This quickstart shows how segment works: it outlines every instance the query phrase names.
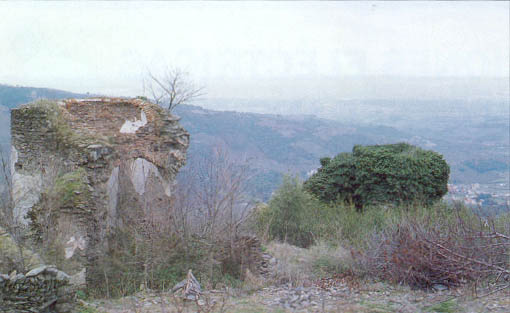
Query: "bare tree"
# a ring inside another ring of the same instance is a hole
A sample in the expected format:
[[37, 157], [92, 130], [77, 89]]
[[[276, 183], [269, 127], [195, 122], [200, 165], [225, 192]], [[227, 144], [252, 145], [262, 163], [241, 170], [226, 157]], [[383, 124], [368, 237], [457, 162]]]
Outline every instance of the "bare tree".
[[[185, 231], [214, 241], [220, 238], [227, 240], [231, 240], [240, 234], [241, 228], [252, 212], [253, 203], [246, 195], [246, 183], [249, 178], [249, 169], [246, 161], [234, 161], [225, 147], [217, 146], [211, 151], [211, 155], [189, 158], [190, 165], [179, 174], [179, 180], [175, 196], [178, 203], [176, 207], [187, 210], [179, 214], [187, 216], [175, 220], [182, 225], [188, 225], [193, 229]], [[183, 219], [189, 222], [183, 223]]]
[[12, 209], [11, 186], [11, 179], [10, 166], [9, 161], [4, 152], [2, 151], [0, 154], [0, 227], [5, 227], [6, 229], [14, 225], [13, 221], [14, 221]]
[[185, 241], [202, 247], [205, 253], [204, 266], [202, 267], [209, 278], [213, 278], [213, 268], [221, 267], [222, 272], [228, 272], [233, 275], [243, 275], [243, 265], [244, 255], [240, 256], [241, 252], [249, 251], [239, 240], [250, 233], [245, 226], [253, 211], [254, 203], [246, 194], [246, 184], [249, 179], [249, 168], [247, 162], [243, 160], [234, 160], [225, 147], [218, 146], [213, 149], [211, 154], [206, 156], [202, 155], [189, 158], [189, 164], [179, 175], [174, 205], [175, 223], [174, 229], [186, 236]]
[[204, 95], [204, 87], [198, 86], [191, 80], [189, 73], [178, 68], [167, 68], [161, 75], [157, 75], [150, 71], [148, 71], [147, 76], [143, 82], [144, 93], [148, 94], [156, 104], [163, 106], [168, 112], [172, 112], [175, 107], [182, 104], [186, 104], [199, 97]]

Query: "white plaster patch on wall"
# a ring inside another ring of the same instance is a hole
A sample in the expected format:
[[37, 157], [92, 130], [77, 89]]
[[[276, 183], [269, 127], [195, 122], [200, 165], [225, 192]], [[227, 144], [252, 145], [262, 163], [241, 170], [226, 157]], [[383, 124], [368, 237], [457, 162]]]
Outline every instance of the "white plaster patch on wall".
[[117, 215], [118, 196], [119, 190], [119, 168], [118, 166], [113, 169], [111, 174], [107, 182], [107, 192], [109, 200], [107, 220], [107, 225], [110, 227], [116, 226], [115, 225], [118, 220]]
[[13, 214], [14, 218], [18, 221], [25, 225], [28, 225], [29, 220], [25, 218], [26, 213], [38, 202], [40, 198], [42, 178], [38, 175], [33, 176], [20, 174], [15, 172], [12, 176], [12, 197], [14, 205]]
[[141, 114], [141, 119], [139, 120], [138, 121], [135, 117], [135, 121], [131, 121], [127, 120], [125, 122], [122, 126], [120, 130], [120, 133], [134, 133], [141, 127], [145, 126], [147, 123], [147, 118], [145, 113], [142, 109]]
[[85, 238], [84, 240], [83, 236], [79, 236], [77, 240], [75, 236], [72, 236], [66, 244], [65, 251], [65, 258], [68, 259], [72, 257], [77, 249], [79, 249], [83, 251], [85, 249], [86, 245]]
[[152, 163], [142, 158], [138, 158], [131, 164], [131, 173], [130, 177], [136, 192], [140, 195], [145, 193], [146, 184], [151, 174], [159, 175], [159, 172], [156, 166]]
[[131, 170], [130, 177], [135, 190], [139, 195], [143, 195], [145, 192], [147, 183], [150, 177], [154, 177], [158, 179], [160, 184], [164, 188], [166, 196], [170, 196], [171, 191], [170, 184], [160, 175], [158, 168], [154, 164], [147, 160], [142, 158], [137, 158], [131, 165]]
[[164, 191], [166, 195], [166, 196], [170, 197], [171, 195], [172, 188], [170, 187], [172, 187], [171, 183], [170, 183], [165, 180], [163, 180], [164, 190]]
[[110, 102], [109, 99], [93, 98], [87, 98], [85, 99], [74, 99], [75, 101], [80, 102]]
[[11, 146], [11, 151], [10, 162], [11, 160], [10, 167], [10, 173], [13, 174], [14, 174], [15, 170], [15, 165], [18, 160], [18, 153], [16, 149], [12, 144]]
[[18, 153], [14, 146], [11, 146], [11, 169], [12, 189], [11, 194], [14, 206], [13, 209], [13, 216], [16, 221], [27, 226], [30, 221], [25, 216], [32, 207], [39, 201], [42, 188], [42, 178], [40, 174], [36, 172], [35, 175], [26, 175], [16, 172], [15, 165], [18, 159]]

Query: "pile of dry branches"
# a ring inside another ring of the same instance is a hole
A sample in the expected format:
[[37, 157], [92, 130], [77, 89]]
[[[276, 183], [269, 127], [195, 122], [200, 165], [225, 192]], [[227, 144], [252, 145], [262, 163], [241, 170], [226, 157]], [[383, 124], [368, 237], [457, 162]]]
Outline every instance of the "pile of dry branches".
[[440, 284], [449, 287], [456, 287], [469, 282], [477, 284], [483, 282], [494, 290], [498, 290], [510, 287], [510, 235], [504, 224], [497, 227], [496, 223], [480, 218], [478, 222], [469, 221], [459, 215], [455, 222], [443, 223], [423, 223], [412, 217], [399, 224], [391, 231], [379, 235], [378, 239], [373, 242], [373, 246], [365, 256], [364, 260], [370, 272], [384, 279], [399, 283], [403, 283], [415, 287], [428, 289]]

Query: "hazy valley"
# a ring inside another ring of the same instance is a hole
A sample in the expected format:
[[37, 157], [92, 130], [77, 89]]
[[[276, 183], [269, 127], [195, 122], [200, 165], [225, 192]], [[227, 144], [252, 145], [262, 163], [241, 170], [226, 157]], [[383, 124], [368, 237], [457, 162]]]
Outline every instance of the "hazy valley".
[[[509, 164], [510, 160], [508, 105], [504, 100], [339, 100], [328, 105], [317, 103], [305, 103], [301, 100], [292, 101], [274, 100], [203, 99], [203, 106], [184, 105], [177, 107], [174, 113], [181, 118], [181, 123], [191, 134], [188, 167], [193, 165], [193, 156], [206, 155], [215, 147], [226, 147], [235, 160], [249, 165], [250, 171], [249, 193], [253, 196], [266, 202], [281, 182], [283, 174], [298, 175], [304, 179], [319, 166], [318, 160], [322, 157], [350, 151], [355, 144], [367, 145], [406, 142], [439, 152], [444, 155], [451, 168], [450, 182], [452, 186], [450, 196], [458, 200], [466, 199], [469, 204], [498, 207], [498, 211], [503, 209], [509, 201]], [[38, 98], [66, 98], [91, 96], [58, 90], [0, 85], [0, 138], [4, 151], [9, 145], [9, 109]], [[258, 106], [271, 107], [279, 107], [279, 112], [293, 112], [301, 114], [286, 115], [212, 110], [228, 107], [255, 111]]]

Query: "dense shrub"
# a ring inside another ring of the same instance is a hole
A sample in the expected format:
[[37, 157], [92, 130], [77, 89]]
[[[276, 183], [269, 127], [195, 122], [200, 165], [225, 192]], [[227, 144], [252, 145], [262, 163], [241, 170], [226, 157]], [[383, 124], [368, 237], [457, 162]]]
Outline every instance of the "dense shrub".
[[367, 238], [375, 231], [381, 231], [397, 222], [410, 207], [397, 207], [367, 206], [364, 211], [360, 212], [352, 205], [340, 202], [334, 203], [323, 203], [317, 199], [303, 188], [303, 184], [298, 178], [286, 176], [281, 186], [275, 193], [267, 205], [261, 205], [257, 208], [255, 226], [258, 231], [259, 236], [267, 240], [277, 240], [301, 247], [307, 247], [316, 241], [323, 241], [335, 245], [339, 244], [349, 246], [361, 247], [366, 245]]
[[311, 177], [305, 182], [305, 189], [313, 194], [323, 201], [328, 202], [332, 202], [338, 199], [342, 200], [346, 203], [361, 203], [355, 192], [359, 186], [356, 177], [356, 170], [355, 166], [356, 160], [351, 153], [341, 153], [332, 159], [326, 158], [320, 159], [322, 167]]
[[309, 218], [313, 213], [314, 207], [320, 204], [310, 195], [304, 191], [302, 183], [297, 177], [284, 176], [282, 185], [275, 193], [269, 202], [268, 206], [261, 209], [258, 213], [258, 221], [259, 229], [266, 231], [270, 239], [275, 239], [289, 243], [296, 246], [305, 247], [309, 246], [313, 241], [313, 233], [310, 224]]
[[305, 188], [323, 201], [328, 202], [340, 200], [346, 203], [354, 203], [357, 208], [361, 209], [366, 205], [379, 203], [406, 204], [418, 201], [423, 203], [430, 204], [440, 199], [447, 191], [447, 184], [450, 170], [448, 165], [440, 154], [432, 151], [427, 151], [405, 143], [370, 146], [354, 146], [352, 153], [342, 153], [330, 160], [326, 158], [321, 159], [322, 168], [305, 182]]
[[323, 241], [333, 245], [342, 244], [359, 247], [365, 245], [365, 238], [375, 230], [381, 230], [398, 217], [405, 209], [384, 208], [372, 206], [366, 208], [363, 213], [356, 210], [354, 206], [341, 203], [322, 203], [304, 189], [300, 179], [286, 176], [282, 185], [275, 193], [267, 206], [261, 205], [256, 211], [256, 221], [255, 226], [260, 236], [266, 240], [277, 240], [301, 247], [307, 247], [313, 243]]
[[208, 246], [197, 241], [190, 242], [186, 246], [174, 236], [157, 232], [152, 239], [145, 238], [131, 232], [132, 228], [125, 228], [126, 232], [121, 232], [117, 234], [119, 238], [115, 238], [116, 246], [110, 246], [108, 254], [103, 257], [98, 265], [104, 276], [104, 281], [93, 288], [88, 289], [89, 295], [93, 297], [119, 297], [129, 295], [144, 289], [159, 290], [168, 290], [185, 277], [190, 268], [201, 283], [213, 284], [221, 280], [221, 270], [219, 264], [214, 264], [211, 268], [208, 263]]

